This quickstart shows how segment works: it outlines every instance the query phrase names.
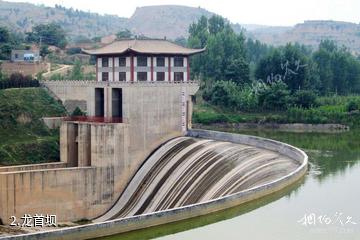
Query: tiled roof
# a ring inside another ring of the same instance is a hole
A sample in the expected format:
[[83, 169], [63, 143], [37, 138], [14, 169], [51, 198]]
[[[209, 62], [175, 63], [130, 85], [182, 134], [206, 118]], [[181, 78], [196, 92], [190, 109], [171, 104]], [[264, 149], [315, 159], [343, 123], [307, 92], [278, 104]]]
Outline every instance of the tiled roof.
[[147, 40], [139, 39], [129, 39], [125, 40], [120, 40], [99, 48], [95, 49], [83, 49], [82, 52], [93, 55], [121, 54], [131, 51], [133, 52], [149, 54], [173, 54], [186, 55], [190, 55], [202, 52], [206, 49], [196, 49], [186, 48], [173, 43], [166, 40], [162, 40], [146, 39]]

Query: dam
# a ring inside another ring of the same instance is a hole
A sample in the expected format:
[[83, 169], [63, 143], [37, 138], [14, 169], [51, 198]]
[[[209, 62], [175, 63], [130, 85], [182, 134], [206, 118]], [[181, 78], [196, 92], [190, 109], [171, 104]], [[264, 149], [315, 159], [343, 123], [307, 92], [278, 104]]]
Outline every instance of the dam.
[[154, 153], [138, 171], [127, 187], [114, 207], [103, 216], [95, 220], [97, 222], [154, 212], [204, 202], [226, 196], [273, 181], [296, 170], [299, 166], [299, 162], [288, 157], [271, 151], [241, 144], [188, 137], [180, 137], [167, 142]]
[[282, 142], [251, 136], [192, 129], [192, 111], [199, 85], [198, 81], [190, 80], [189, 56], [205, 51], [184, 48], [163, 40], [124, 40], [87, 53], [96, 56], [97, 81], [44, 81], [40, 84], [70, 112], [77, 107], [86, 112], [86, 116], [70, 116], [58, 119], [48, 118], [43, 121], [51, 128], [60, 127], [60, 162], [19, 166], [0, 167], [0, 221], [9, 226], [13, 217], [20, 220], [23, 215], [49, 214], [55, 215], [59, 223], [74, 223], [86, 220], [88, 224], [54, 229], [48, 228], [38, 232], [23, 234], [11, 237], [15, 239], [92, 239], [188, 219], [233, 207], [276, 192], [300, 180], [307, 171], [307, 155], [301, 150]]

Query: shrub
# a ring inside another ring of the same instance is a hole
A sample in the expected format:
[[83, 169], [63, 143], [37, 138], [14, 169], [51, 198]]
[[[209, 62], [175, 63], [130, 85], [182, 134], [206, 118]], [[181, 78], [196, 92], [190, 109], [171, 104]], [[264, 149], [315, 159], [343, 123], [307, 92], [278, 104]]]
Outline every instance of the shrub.
[[293, 97], [293, 101], [295, 106], [305, 108], [309, 108], [317, 106], [317, 96], [313, 91], [305, 90], [299, 90], [297, 91], [296, 91]]
[[290, 92], [287, 87], [287, 86], [284, 82], [280, 81], [276, 81], [272, 83], [271, 83], [268, 88], [264, 88], [259, 91], [259, 104], [263, 109], [268, 110], [285, 110], [289, 107], [290, 97]]
[[203, 112], [194, 112], [193, 117], [193, 122], [195, 123], [208, 124], [215, 123], [226, 122], [226, 117], [222, 114], [221, 114], [214, 112], [205, 111]]
[[238, 99], [237, 98], [237, 94], [239, 91], [239, 87], [234, 82], [230, 81], [218, 81], [205, 91], [204, 98], [214, 105], [221, 106], [233, 109], [237, 108]]
[[72, 113], [71, 116], [85, 116], [86, 114], [86, 113], [82, 111], [79, 107], [76, 107]]
[[359, 102], [354, 100], [350, 100], [346, 105], [346, 108], [347, 112], [351, 112], [353, 111], [360, 110]]

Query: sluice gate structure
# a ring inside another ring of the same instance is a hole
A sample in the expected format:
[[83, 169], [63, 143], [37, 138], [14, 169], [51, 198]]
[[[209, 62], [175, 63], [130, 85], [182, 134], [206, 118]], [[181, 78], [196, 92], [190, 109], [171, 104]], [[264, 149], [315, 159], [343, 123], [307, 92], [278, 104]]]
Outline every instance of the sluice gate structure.
[[[45, 120], [49, 126], [60, 126], [60, 163], [5, 167], [0, 167], [0, 218], [4, 224], [10, 224], [12, 215], [19, 219], [26, 214], [56, 214], [58, 222], [74, 222], [86, 219], [93, 222], [85, 225], [14, 236], [18, 239], [91, 239], [182, 220], [214, 212], [239, 205], [283, 189], [301, 178], [307, 170], [307, 155], [298, 148], [272, 140], [243, 135], [191, 129], [192, 109], [199, 83], [190, 79], [189, 56], [199, 52], [159, 41], [142, 43], [138, 40], [110, 45], [91, 53], [96, 56], [97, 81], [42, 81], [42, 86], [63, 103], [69, 112], [79, 106], [88, 116]], [[147, 46], [152, 46], [151, 52]]]

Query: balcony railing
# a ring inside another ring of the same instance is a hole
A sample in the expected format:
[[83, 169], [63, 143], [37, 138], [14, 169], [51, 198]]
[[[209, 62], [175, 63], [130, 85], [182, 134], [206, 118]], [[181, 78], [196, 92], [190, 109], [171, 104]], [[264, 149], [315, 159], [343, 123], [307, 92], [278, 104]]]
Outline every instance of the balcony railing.
[[64, 118], [64, 121], [72, 121], [85, 122], [102, 123], [123, 123], [123, 118], [119, 117], [106, 117], [88, 116], [69, 116]]

